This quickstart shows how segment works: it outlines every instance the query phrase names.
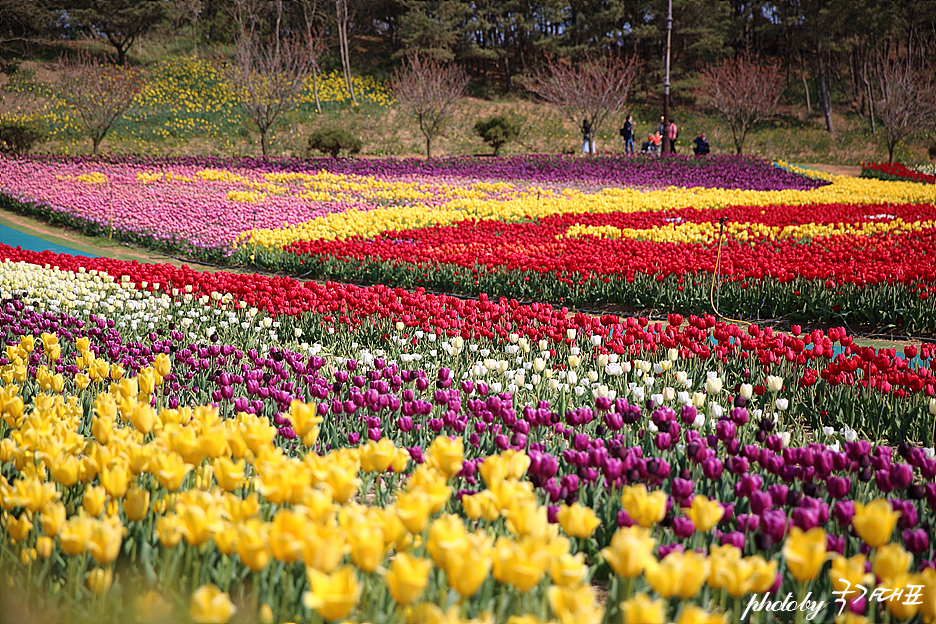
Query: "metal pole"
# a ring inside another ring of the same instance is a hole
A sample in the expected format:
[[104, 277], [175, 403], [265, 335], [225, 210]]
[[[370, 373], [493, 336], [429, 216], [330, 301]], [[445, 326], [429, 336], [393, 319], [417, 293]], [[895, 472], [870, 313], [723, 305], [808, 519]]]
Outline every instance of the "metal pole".
[[668, 127], [670, 123], [669, 113], [670, 97], [670, 66], [671, 44], [672, 22], [672, 0], [668, 0], [668, 7], [666, 27], [665, 69], [664, 84], [663, 115], [663, 132], [661, 148], [661, 155], [670, 152], [670, 143], [668, 135]]

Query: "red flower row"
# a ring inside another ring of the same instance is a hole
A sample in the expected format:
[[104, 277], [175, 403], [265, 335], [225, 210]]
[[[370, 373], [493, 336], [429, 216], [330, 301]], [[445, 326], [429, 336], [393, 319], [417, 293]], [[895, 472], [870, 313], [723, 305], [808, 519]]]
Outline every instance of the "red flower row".
[[898, 162], [896, 163], [862, 163], [863, 174], [866, 171], [878, 172], [910, 181], [928, 183], [936, 183], [936, 176], [925, 174], [911, 169]]
[[[638, 274], [662, 276], [715, 271], [717, 248], [714, 244], [652, 242], [630, 238], [604, 239], [592, 236], [561, 238], [572, 225], [599, 226], [649, 230], [674, 223], [717, 223], [719, 219], [778, 227], [816, 224], [855, 224], [885, 222], [897, 217], [906, 222], [936, 221], [936, 206], [924, 204], [882, 205], [836, 205], [752, 207], [731, 207], [720, 211], [687, 209], [648, 213], [562, 214], [529, 223], [505, 223], [497, 221], [464, 221], [454, 225], [385, 232], [371, 239], [355, 238], [339, 241], [300, 241], [286, 248], [298, 254], [361, 260], [374, 259], [423, 265], [448, 264], [463, 267], [485, 266], [490, 270], [521, 270], [565, 276], [618, 275], [631, 278]], [[769, 277], [785, 282], [798, 277], [857, 284], [892, 283], [929, 286], [936, 282], [936, 268], [931, 261], [936, 228], [930, 227], [900, 234], [845, 234], [808, 240], [756, 238], [756, 244], [726, 238], [722, 252], [720, 274], [731, 280], [741, 281]]]
[[[490, 301], [486, 295], [467, 300], [383, 286], [363, 287], [331, 283], [301, 282], [291, 278], [201, 271], [164, 264], [147, 264], [28, 251], [0, 244], [0, 258], [76, 271], [80, 268], [104, 271], [116, 278], [126, 276], [138, 286], [152, 289], [157, 282], [164, 289], [190, 287], [195, 294], [230, 293], [248, 305], [268, 310], [272, 314], [296, 315], [306, 312], [317, 314], [322, 325], [343, 331], [379, 321], [401, 321], [408, 327], [469, 339], [481, 337], [503, 341], [513, 332], [535, 340], [547, 338], [556, 343], [571, 343], [566, 330], [574, 328], [583, 336], [602, 335], [601, 350], [633, 355], [660, 349], [678, 349], [681, 358], [716, 358], [722, 361], [737, 357], [749, 360], [751, 369], [759, 363], [767, 370], [784, 362], [795, 367], [801, 384], [814, 385], [820, 377], [831, 384], [862, 385], [901, 396], [918, 391], [931, 397], [936, 391], [936, 377], [924, 366], [914, 369], [892, 349], [877, 351], [856, 346], [844, 328], [832, 328], [826, 333], [819, 329], [801, 335], [797, 326], [790, 335], [751, 325], [745, 332], [740, 326], [716, 321], [715, 316], [690, 316], [686, 324], [682, 315], [670, 314], [668, 325], [643, 318], [573, 314], [546, 304], [521, 305], [515, 300]], [[909, 359], [919, 355], [924, 363], [936, 355], [935, 344], [923, 344], [921, 348], [907, 347], [904, 353]]]

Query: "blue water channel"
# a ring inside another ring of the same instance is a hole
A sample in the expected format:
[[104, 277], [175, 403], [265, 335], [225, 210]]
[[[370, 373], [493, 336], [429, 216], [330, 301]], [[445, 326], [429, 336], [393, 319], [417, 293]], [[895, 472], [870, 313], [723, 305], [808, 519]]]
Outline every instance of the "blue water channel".
[[20, 247], [25, 250], [41, 252], [42, 251], [49, 251], [61, 254], [68, 254], [76, 256], [93, 257], [98, 257], [92, 254], [47, 241], [40, 238], [0, 224], [0, 243], [14, 247]]

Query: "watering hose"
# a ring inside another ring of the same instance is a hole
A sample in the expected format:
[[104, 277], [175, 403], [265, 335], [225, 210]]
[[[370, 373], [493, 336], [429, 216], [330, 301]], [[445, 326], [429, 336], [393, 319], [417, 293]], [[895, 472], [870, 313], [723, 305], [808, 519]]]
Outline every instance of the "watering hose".
[[710, 291], [710, 303], [716, 316], [726, 321], [748, 325], [752, 323], [743, 320], [730, 318], [723, 315], [719, 312], [714, 299], [715, 284], [720, 271], [720, 262], [725, 223], [728, 221], [728, 217], [721, 217], [719, 220], [720, 227], [719, 232], [718, 245], [715, 269], [713, 273]]

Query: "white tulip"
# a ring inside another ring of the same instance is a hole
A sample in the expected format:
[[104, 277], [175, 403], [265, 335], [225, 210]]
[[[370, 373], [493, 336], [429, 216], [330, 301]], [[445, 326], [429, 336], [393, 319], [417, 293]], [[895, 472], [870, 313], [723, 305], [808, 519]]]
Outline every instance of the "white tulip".
[[779, 398], [775, 400], [775, 406], [777, 410], [781, 411], [785, 411], [789, 408], [789, 403], [788, 399], [784, 398]]
[[781, 391], [783, 387], [783, 380], [780, 376], [768, 375], [766, 381], [767, 388], [771, 393], [776, 393]]

